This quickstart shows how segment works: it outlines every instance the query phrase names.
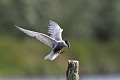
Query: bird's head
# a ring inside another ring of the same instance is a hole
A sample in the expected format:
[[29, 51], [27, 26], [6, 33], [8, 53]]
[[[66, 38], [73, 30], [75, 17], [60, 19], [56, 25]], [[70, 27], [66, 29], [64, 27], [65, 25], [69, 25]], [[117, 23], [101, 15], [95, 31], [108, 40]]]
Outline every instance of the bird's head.
[[66, 39], [65, 42], [66, 43], [68, 48], [70, 49], [70, 44]]

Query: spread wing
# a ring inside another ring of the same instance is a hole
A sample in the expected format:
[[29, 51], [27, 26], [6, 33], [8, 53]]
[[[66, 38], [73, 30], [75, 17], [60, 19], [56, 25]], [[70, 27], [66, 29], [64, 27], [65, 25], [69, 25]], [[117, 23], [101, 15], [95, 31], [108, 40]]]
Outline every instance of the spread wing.
[[63, 29], [61, 29], [59, 25], [55, 22], [51, 20], [48, 22], [48, 32], [52, 38], [53, 38], [58, 41], [61, 40], [62, 40], [62, 33]]
[[35, 38], [47, 45], [51, 47], [55, 47], [53, 46], [57, 43], [56, 40], [42, 33], [32, 31], [21, 28], [17, 26], [16, 26], [19, 30], [23, 32], [32, 37], [37, 37]]

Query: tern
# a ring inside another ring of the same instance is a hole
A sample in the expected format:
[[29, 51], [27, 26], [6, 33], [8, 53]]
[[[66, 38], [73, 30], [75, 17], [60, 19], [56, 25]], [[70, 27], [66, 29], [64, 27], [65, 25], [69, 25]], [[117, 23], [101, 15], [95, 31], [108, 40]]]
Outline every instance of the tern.
[[70, 50], [70, 44], [67, 40], [63, 40], [62, 37], [63, 28], [62, 30], [59, 25], [55, 22], [51, 20], [48, 22], [48, 34], [50, 34], [50, 36], [49, 36], [45, 34], [33, 31], [32, 31], [25, 29], [22, 28], [15, 25], [15, 27], [16, 27], [21, 31], [32, 37], [34, 37], [38, 40], [51, 47], [52, 47], [52, 51], [44, 58], [44, 60], [48, 60], [47, 59], [52, 61], [53, 60], [62, 53], [65, 52], [60, 50], [64, 47], [68, 47]]

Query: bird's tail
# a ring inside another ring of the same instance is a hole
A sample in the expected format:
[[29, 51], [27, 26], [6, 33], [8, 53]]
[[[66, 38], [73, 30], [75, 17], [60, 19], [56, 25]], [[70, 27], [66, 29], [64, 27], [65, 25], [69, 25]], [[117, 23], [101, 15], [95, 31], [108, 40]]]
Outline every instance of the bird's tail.
[[58, 53], [54, 53], [53, 51], [45, 57], [44, 60], [47, 60], [48, 59], [52, 61], [53, 60], [58, 56], [61, 54]]

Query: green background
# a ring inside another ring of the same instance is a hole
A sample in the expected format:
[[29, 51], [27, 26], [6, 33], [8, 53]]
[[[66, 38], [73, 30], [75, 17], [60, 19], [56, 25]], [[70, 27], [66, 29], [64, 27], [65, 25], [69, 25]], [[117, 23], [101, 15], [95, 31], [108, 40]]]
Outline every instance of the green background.
[[[72, 60], [74, 59], [80, 61], [80, 74], [111, 74], [120, 73], [120, 1], [118, 0], [0, 0], [0, 76], [42, 76], [46, 75], [51, 76], [65, 75], [65, 73], [67, 69], [67, 62], [69, 59]], [[14, 27], [14, 25], [20, 26], [20, 27], [35, 31], [40, 32], [47, 34], [47, 25], [49, 20], [52, 20], [56, 22], [64, 29], [63, 34], [63, 39], [68, 40], [71, 44], [71, 50], [67, 49], [69, 48], [63, 48], [66, 52], [53, 61], [52, 62], [48, 60], [44, 60], [44, 58], [51, 50], [51, 48], [45, 45], [37, 40], [26, 35]]]

